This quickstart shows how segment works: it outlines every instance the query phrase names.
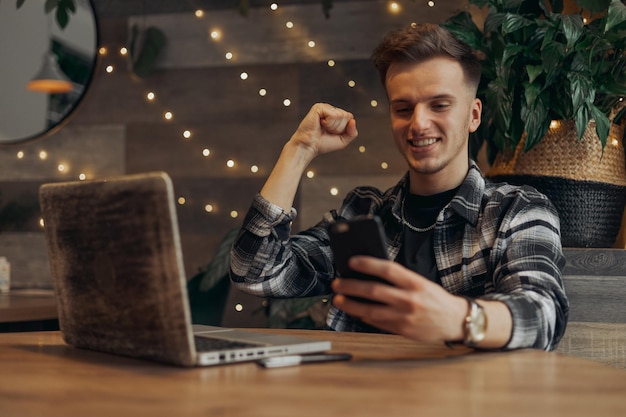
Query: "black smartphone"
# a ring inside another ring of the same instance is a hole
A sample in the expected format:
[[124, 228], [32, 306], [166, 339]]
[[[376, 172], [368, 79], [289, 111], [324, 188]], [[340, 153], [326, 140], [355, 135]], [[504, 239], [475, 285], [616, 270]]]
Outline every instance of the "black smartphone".
[[[376, 257], [384, 259], [388, 259], [385, 243], [384, 233], [381, 220], [376, 216], [369, 216], [367, 217], [362, 217], [349, 221], [339, 221], [330, 225], [328, 229], [329, 233], [331, 246], [334, 256], [335, 266], [340, 277], [364, 279], [365, 280], [371, 280], [388, 284], [389, 282], [379, 277], [374, 276], [351, 270], [348, 266], [348, 261], [352, 256], [359, 255], [364, 255]], [[359, 301], [372, 302], [372, 301], [359, 299]]]

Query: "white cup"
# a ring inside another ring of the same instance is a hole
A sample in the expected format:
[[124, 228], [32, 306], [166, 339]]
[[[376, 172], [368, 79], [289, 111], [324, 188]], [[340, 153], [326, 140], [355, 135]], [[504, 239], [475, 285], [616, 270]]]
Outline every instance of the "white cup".
[[6, 257], [0, 257], [0, 293], [4, 293], [9, 292], [10, 288], [10, 265]]

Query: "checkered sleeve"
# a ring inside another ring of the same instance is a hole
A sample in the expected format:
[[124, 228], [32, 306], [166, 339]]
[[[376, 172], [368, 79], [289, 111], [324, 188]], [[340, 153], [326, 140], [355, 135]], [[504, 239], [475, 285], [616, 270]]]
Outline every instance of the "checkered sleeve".
[[492, 280], [486, 289], [485, 299], [492, 299], [504, 302], [511, 311], [513, 322], [512, 335], [505, 349], [529, 347], [550, 350], [555, 348], [564, 333], [568, 317], [569, 304], [563, 288], [562, 273], [565, 261], [561, 245], [558, 214], [548, 199], [536, 192], [520, 193], [510, 207], [498, 230], [496, 250], [498, 261], [495, 267]]
[[330, 293], [330, 282], [334, 275], [331, 252], [327, 233], [323, 222], [301, 234], [290, 236], [291, 224], [297, 213], [294, 209], [287, 213], [258, 194], [254, 200], [231, 250], [231, 279], [235, 286], [249, 293], [264, 297], [282, 298], [320, 295]]

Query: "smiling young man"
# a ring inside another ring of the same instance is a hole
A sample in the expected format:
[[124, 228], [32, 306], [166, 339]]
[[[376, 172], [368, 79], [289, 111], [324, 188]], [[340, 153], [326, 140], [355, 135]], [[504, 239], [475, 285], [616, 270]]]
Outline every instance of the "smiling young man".
[[[356, 121], [351, 113], [324, 103], [314, 104], [286, 145], [267, 181], [254, 200], [231, 252], [231, 278], [237, 287], [264, 297], [298, 297], [335, 293], [327, 321], [329, 328], [342, 331], [380, 331], [398, 334], [418, 341], [463, 343], [476, 348], [509, 349], [528, 347], [553, 350], [565, 331], [569, 305], [563, 289], [561, 275], [564, 259], [561, 248], [558, 215], [547, 198], [533, 189], [486, 182], [475, 163], [468, 158], [468, 137], [480, 125], [482, 104], [475, 96], [480, 78], [480, 64], [470, 49], [438, 25], [423, 24], [390, 33], [375, 50], [372, 57], [387, 91], [394, 142], [408, 164], [408, 173], [393, 187], [383, 192], [372, 187], [358, 187], [347, 195], [341, 207], [326, 214], [320, 224], [292, 236], [289, 227], [297, 212], [291, 207], [302, 175], [310, 162], [318, 155], [344, 148], [357, 137]], [[353, 256], [350, 268], [386, 279], [391, 285], [336, 276], [327, 228], [335, 221], [350, 220], [363, 215], [378, 215], [383, 222], [389, 260]], [[357, 302], [354, 297], [369, 298], [377, 304]]]

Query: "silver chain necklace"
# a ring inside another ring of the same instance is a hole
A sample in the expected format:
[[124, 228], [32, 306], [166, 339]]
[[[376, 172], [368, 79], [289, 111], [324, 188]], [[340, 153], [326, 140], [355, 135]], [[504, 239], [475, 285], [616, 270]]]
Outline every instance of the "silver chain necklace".
[[402, 201], [401, 208], [401, 219], [403, 224], [413, 231], [420, 233], [424, 233], [434, 229], [436, 225], [436, 219], [433, 224], [429, 226], [424, 228], [420, 228], [413, 225], [406, 220], [405, 217], [404, 210], [405, 212], [405, 203], [406, 195], [405, 195]]

